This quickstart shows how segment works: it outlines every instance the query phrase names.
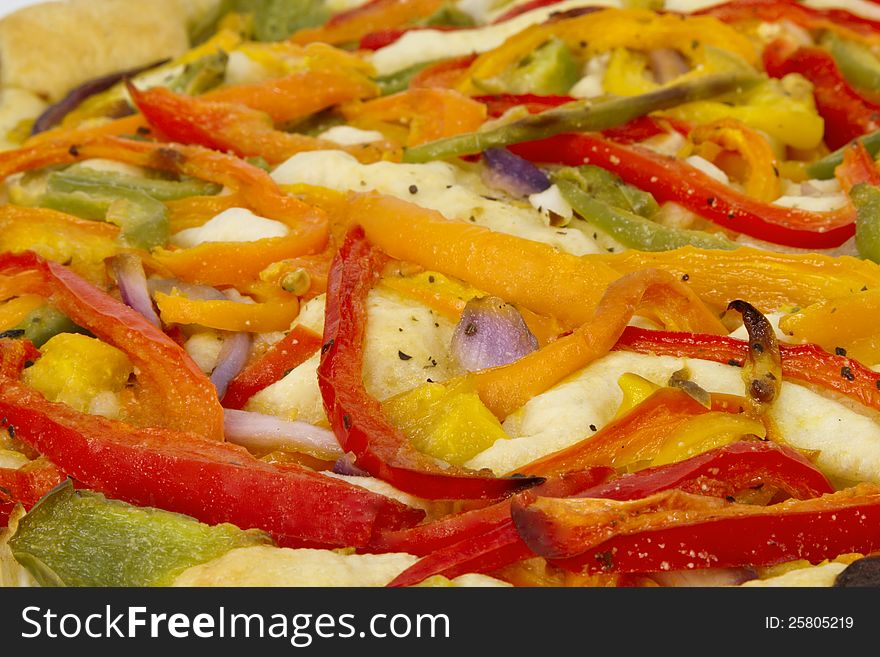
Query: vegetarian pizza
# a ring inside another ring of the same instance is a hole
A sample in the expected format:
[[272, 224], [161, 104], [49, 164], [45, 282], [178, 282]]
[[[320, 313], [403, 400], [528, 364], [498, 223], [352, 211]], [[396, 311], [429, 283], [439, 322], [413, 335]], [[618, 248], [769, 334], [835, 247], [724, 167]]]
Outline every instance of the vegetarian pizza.
[[860, 586], [880, 584], [880, 254], [880, 8], [867, 1], [732, 0], [722, 4], [692, 0], [162, 0], [75, 0], [36, 5], [0, 19], [0, 584], [53, 586], [740, 586]]

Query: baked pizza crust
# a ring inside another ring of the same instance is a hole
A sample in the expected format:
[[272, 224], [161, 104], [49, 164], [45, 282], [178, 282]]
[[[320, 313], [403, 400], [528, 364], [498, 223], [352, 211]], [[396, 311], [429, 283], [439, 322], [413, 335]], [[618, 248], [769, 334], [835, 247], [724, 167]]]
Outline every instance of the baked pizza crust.
[[21, 88], [52, 102], [59, 100], [72, 88], [88, 80], [117, 71], [133, 68], [181, 54], [189, 48], [188, 26], [217, 4], [218, 0], [155, 0], [134, 3], [130, 0], [70, 0], [66, 2], [47, 2], [22, 9], [0, 20], [0, 86]]

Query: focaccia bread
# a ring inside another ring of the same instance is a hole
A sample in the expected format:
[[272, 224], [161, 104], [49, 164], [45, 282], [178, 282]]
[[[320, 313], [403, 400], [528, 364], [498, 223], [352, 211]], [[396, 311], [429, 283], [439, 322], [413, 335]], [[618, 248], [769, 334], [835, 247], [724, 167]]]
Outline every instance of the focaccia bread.
[[217, 4], [217, 0], [153, 0], [134, 4], [128, 0], [72, 0], [68, 2], [47, 2], [22, 9], [0, 20], [0, 86], [24, 89], [50, 101], [57, 101], [71, 88], [87, 80], [117, 71], [136, 67], [181, 54], [189, 47], [188, 25], [193, 18]]

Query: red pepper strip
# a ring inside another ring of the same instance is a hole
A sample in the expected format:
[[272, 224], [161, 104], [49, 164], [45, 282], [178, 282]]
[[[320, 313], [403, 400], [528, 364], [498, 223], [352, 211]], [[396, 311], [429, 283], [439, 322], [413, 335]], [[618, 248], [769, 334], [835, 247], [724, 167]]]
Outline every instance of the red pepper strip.
[[[875, 372], [853, 359], [828, 353], [819, 346], [812, 344], [793, 345], [780, 343], [783, 379], [796, 380], [828, 389], [880, 412], [880, 373]], [[660, 355], [694, 358], [741, 366], [748, 356], [748, 343], [731, 337], [677, 332], [652, 331], [634, 327], [627, 327], [613, 349]]]
[[14, 378], [18, 377], [26, 364], [35, 362], [41, 355], [38, 349], [28, 340], [14, 339], [5, 339], [0, 339], [0, 376]]
[[129, 82], [128, 89], [133, 100], [150, 125], [160, 131], [171, 141], [187, 144], [195, 144], [224, 152], [233, 152], [240, 157], [259, 156], [271, 164], [277, 164], [300, 152], [319, 150], [348, 150], [362, 162], [373, 162], [381, 159], [384, 151], [375, 145], [360, 144], [355, 148], [347, 148], [326, 140], [299, 134], [276, 130], [270, 117], [265, 113], [236, 103], [220, 102], [179, 94], [162, 87], [140, 91]]
[[675, 491], [667, 491], [640, 500], [621, 502], [589, 498], [577, 499], [536, 498], [529, 496], [513, 501], [512, 516], [519, 534], [532, 550], [568, 570], [609, 571], [629, 573], [716, 567], [764, 566], [802, 558], [814, 563], [846, 553], [869, 553], [880, 549], [880, 487], [870, 484], [861, 485], [811, 500], [792, 500], [766, 507], [726, 502], [718, 499]]
[[492, 24], [501, 23], [533, 10], [548, 6], [551, 6], [559, 3], [563, 0], [531, 0], [527, 2], [516, 6], [505, 12], [493, 21]]
[[[375, 537], [369, 548], [371, 552], [381, 553], [388, 552], [405, 552], [420, 556], [424, 556], [468, 538], [471, 538], [492, 530], [510, 519], [510, 498], [489, 506], [444, 517], [429, 523], [398, 531], [385, 532]], [[554, 497], [567, 497], [593, 488], [606, 480], [614, 474], [614, 470], [606, 467], [595, 467], [549, 479], [538, 487], [542, 495]]]
[[825, 141], [829, 148], [834, 150], [861, 136], [880, 129], [880, 106], [865, 99], [847, 82], [830, 53], [818, 47], [799, 47], [784, 39], [777, 39], [764, 49], [763, 58], [765, 69], [770, 77], [781, 78], [791, 73], [800, 73], [812, 82], [817, 111], [825, 121]]
[[538, 478], [499, 477], [455, 467], [441, 468], [430, 458], [415, 449], [404, 435], [384, 418], [380, 403], [366, 392], [362, 379], [367, 296], [380, 270], [380, 255], [365, 238], [363, 229], [359, 225], [349, 232], [332, 265], [328, 285], [321, 363], [318, 368], [318, 380], [327, 416], [342, 448], [355, 454], [357, 466], [407, 492], [428, 499], [494, 499], [541, 482]]
[[0, 468], [0, 527], [5, 526], [9, 516], [16, 504], [21, 503], [27, 510], [35, 504], [48, 492], [65, 479], [65, 475], [52, 463], [44, 459], [38, 459], [17, 469], [5, 468]]
[[366, 545], [374, 531], [398, 529], [418, 523], [424, 515], [422, 511], [295, 464], [271, 464], [256, 459], [243, 448], [231, 444], [207, 440], [197, 435], [161, 429], [139, 429], [122, 422], [80, 413], [63, 404], [49, 402], [38, 393], [11, 379], [0, 380], [0, 415], [15, 427], [16, 435], [86, 487], [136, 505], [157, 507], [189, 515], [209, 524], [230, 522], [244, 529], [259, 528], [270, 532], [282, 546], [338, 547]]
[[[769, 443], [740, 442], [710, 451], [679, 463], [652, 468], [605, 482], [577, 493], [577, 497], [629, 500], [638, 499], [666, 490], [700, 491], [705, 495], [724, 497], [761, 483], [778, 487], [801, 499], [817, 496], [834, 491], [823, 475], [794, 450]], [[471, 571], [485, 573], [532, 556], [532, 552], [519, 536], [509, 514], [512, 502], [506, 502], [502, 516], [500, 504], [481, 511], [486, 515], [492, 510], [495, 522], [473, 523], [472, 518], [477, 512], [472, 512], [393, 534], [398, 535], [426, 534], [429, 527], [438, 526], [433, 535], [438, 537], [413, 551], [412, 544], [402, 544], [400, 549], [427, 556], [402, 573], [392, 582], [390, 586], [409, 586], [437, 574], [452, 578]], [[537, 494], [545, 494], [547, 484], [525, 494], [530, 497]], [[443, 540], [442, 530], [447, 530], [456, 541]], [[457, 520], [461, 527], [457, 532], [449, 529]]]
[[880, 173], [873, 158], [860, 141], [855, 141], [845, 150], [843, 161], [836, 171], [836, 175], [841, 184], [842, 188], [848, 190], [860, 183], [867, 183], [874, 186], [880, 186]]
[[60, 264], [45, 260], [29, 251], [21, 254], [0, 254], [0, 275], [31, 271], [40, 273], [40, 289], [22, 291], [42, 295], [78, 325], [89, 330], [97, 337], [125, 352], [137, 371], [137, 386], [132, 390], [133, 396], [125, 408], [127, 418], [141, 426], [155, 426], [196, 433], [217, 440], [223, 440], [223, 414], [214, 386], [183, 349], [136, 311], [105, 293]]
[[321, 336], [302, 326], [296, 326], [281, 340], [270, 348], [263, 356], [240, 372], [230, 383], [222, 402], [224, 407], [232, 409], [241, 409], [253, 395], [284, 377], [292, 369], [300, 365], [317, 352], [321, 345]]
[[617, 174], [626, 182], [653, 194], [658, 202], [673, 201], [725, 228], [776, 244], [817, 249], [838, 247], [855, 233], [855, 210], [850, 206], [831, 212], [821, 213], [783, 207], [757, 201], [716, 180], [682, 160], [661, 155], [636, 145], [631, 146], [615, 143], [597, 134], [560, 135], [542, 140], [510, 146], [510, 150], [528, 160], [577, 166], [587, 163], [599, 166]]
[[743, 490], [762, 484], [780, 489], [795, 499], [808, 499], [835, 492], [825, 475], [794, 449], [770, 442], [741, 441], [708, 451], [680, 462], [646, 469], [615, 479], [579, 493], [576, 497], [592, 497], [621, 500], [631, 500], [643, 498], [661, 491], [673, 488], [696, 494], [725, 498]]
[[368, 34], [361, 38], [359, 45], [360, 49], [373, 51], [378, 50], [394, 43], [408, 33], [418, 31], [426, 30], [449, 31], [455, 31], [468, 29], [456, 26], [427, 25], [429, 26], [416, 26], [404, 28], [392, 28], [375, 31]]
[[711, 15], [725, 22], [759, 21], [772, 22], [787, 20], [809, 30], [845, 28], [863, 35], [874, 36], [880, 29], [880, 22], [857, 15], [842, 9], [819, 9], [806, 6], [792, 0], [733, 0], [735, 1], [710, 7], [694, 12], [695, 15]]

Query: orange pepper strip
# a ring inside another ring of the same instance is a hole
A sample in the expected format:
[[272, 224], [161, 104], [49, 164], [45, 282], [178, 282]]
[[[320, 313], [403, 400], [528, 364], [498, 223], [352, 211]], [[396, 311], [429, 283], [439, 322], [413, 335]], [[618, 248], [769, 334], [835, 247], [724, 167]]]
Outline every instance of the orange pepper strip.
[[268, 114], [276, 124], [295, 121], [340, 103], [377, 96], [379, 92], [378, 87], [365, 76], [319, 69], [294, 72], [286, 76], [256, 83], [230, 86], [216, 89], [204, 94], [205, 99], [220, 102], [237, 103]]
[[73, 129], [62, 127], [57, 127], [37, 134], [29, 138], [23, 146], [27, 147], [62, 139], [74, 138], [83, 141], [103, 136], [134, 135], [149, 129], [143, 116], [137, 114], [86, 127], [77, 127]]
[[327, 240], [327, 218], [324, 212], [283, 192], [265, 171], [233, 156], [198, 147], [135, 141], [112, 137], [103, 137], [81, 143], [57, 141], [0, 153], [0, 180], [24, 170], [92, 158], [106, 158], [204, 179], [238, 190], [244, 206], [262, 216], [280, 221], [290, 228], [288, 236], [238, 243], [206, 243], [193, 248], [176, 251], [157, 251], [155, 259], [178, 277], [210, 285], [234, 285], [253, 279], [268, 265], [279, 260], [320, 251], [325, 247]]
[[129, 91], [138, 107], [151, 125], [167, 136], [170, 140], [186, 144], [195, 144], [222, 151], [231, 151], [242, 157], [261, 156], [271, 164], [277, 164], [300, 152], [319, 150], [345, 150], [364, 163], [381, 160], [389, 149], [380, 144], [360, 144], [344, 147], [334, 142], [304, 135], [276, 130], [268, 114], [234, 103], [213, 101], [175, 93], [160, 86], [141, 92], [129, 84]]
[[744, 165], [745, 171], [742, 177], [746, 194], [753, 198], [768, 202], [776, 200], [780, 195], [781, 187], [777, 159], [767, 139], [755, 130], [732, 118], [726, 118], [708, 124], [697, 126], [688, 136], [697, 147], [696, 152], [729, 173], [736, 173], [730, 168]]
[[196, 196], [165, 202], [167, 208], [171, 233], [175, 233], [185, 229], [201, 226], [218, 214], [230, 208], [243, 206], [243, 201], [238, 193], [210, 196]]
[[426, 18], [434, 14], [442, 5], [445, 0], [373, 0], [365, 5], [340, 13], [333, 17], [323, 27], [299, 30], [288, 39], [295, 44], [305, 44], [318, 41], [335, 45], [359, 41], [363, 37], [372, 32], [380, 30], [406, 26], [422, 18]]
[[287, 331], [299, 312], [299, 304], [296, 298], [284, 301], [271, 301], [253, 304], [219, 300], [192, 300], [183, 296], [157, 293], [155, 297], [163, 323], [194, 324], [216, 329], [240, 332], [256, 332]]
[[681, 316], [681, 322], [689, 327], [687, 331], [726, 334], [724, 326], [687, 287], [666, 272], [649, 269], [627, 275], [609, 286], [591, 319], [573, 332], [510, 364], [486, 370], [469, 375], [484, 403], [499, 418], [506, 417], [533, 397], [547, 390], [567, 376], [582, 368], [610, 351], [649, 291], [657, 295], [657, 303], [667, 305]]
[[28, 250], [32, 250], [45, 258], [61, 262], [69, 262], [69, 267], [92, 282], [102, 284], [108, 281], [104, 260], [125, 249], [117, 240], [120, 231], [118, 227], [104, 222], [84, 220], [55, 210], [11, 205], [2, 205], [0, 209], [0, 250], [17, 253]]
[[372, 244], [395, 259], [406, 261], [459, 279], [487, 293], [521, 305], [538, 314], [557, 318], [567, 328], [578, 326], [590, 320], [606, 287], [620, 275], [608, 266], [595, 260], [562, 253], [548, 245], [496, 232], [473, 224], [448, 220], [439, 213], [395, 198], [373, 194], [352, 194], [348, 212], [352, 223], [360, 223]]
[[352, 104], [342, 108], [343, 115], [356, 125], [369, 128], [382, 127], [383, 122], [407, 126], [410, 130], [406, 146], [414, 146], [450, 136], [476, 131], [486, 119], [486, 105], [473, 100], [454, 90], [435, 88], [416, 88], [358, 104]]
[[546, 477], [579, 471], [594, 466], [622, 467], [627, 464], [652, 459], [665, 442], [693, 417], [710, 411], [679, 388], [661, 388], [624, 415], [616, 419], [596, 433], [566, 448], [550, 454], [518, 469], [519, 472]]

